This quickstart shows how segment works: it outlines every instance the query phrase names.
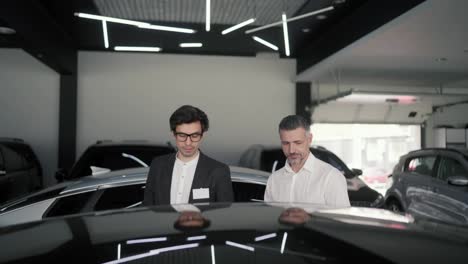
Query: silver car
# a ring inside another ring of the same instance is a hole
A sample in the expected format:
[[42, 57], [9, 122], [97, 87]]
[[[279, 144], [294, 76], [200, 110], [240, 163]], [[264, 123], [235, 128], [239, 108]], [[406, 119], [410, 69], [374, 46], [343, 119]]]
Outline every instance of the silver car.
[[[141, 205], [143, 198], [145, 185], [149, 168], [137, 168], [133, 169], [121, 170], [85, 177], [75, 181], [65, 182], [46, 189], [23, 198], [3, 205], [0, 209], [0, 227], [15, 224], [39, 220], [43, 218], [61, 216], [94, 211], [136, 207]], [[230, 166], [235, 202], [262, 201], [269, 173], [240, 167]]]

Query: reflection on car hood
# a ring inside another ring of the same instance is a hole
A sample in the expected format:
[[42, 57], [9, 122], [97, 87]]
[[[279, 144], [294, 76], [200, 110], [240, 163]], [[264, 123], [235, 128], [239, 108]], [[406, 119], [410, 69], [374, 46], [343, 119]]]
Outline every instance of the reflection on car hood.
[[[3, 252], [0, 256], [0, 262], [15, 261], [19, 262], [42, 263], [49, 259], [58, 262], [105, 263], [116, 263], [137, 260], [160, 262], [230, 263], [249, 262], [263, 263], [320, 262], [340, 262], [367, 261], [374, 263], [465, 263], [468, 256], [466, 248], [468, 236], [449, 237], [440, 226], [433, 226], [429, 229], [406, 218], [380, 209], [358, 210], [354, 208], [336, 209], [310, 205], [300, 209], [299, 205], [254, 203], [252, 204], [213, 204], [195, 205], [200, 211], [190, 209], [192, 206], [177, 210], [170, 206], [165, 206], [93, 213], [70, 217], [57, 218], [0, 229], [0, 246]], [[383, 225], [370, 225], [341, 220], [350, 219], [381, 223]], [[290, 221], [292, 215], [305, 222]], [[205, 224], [197, 226], [194, 219], [198, 219]], [[182, 228], [183, 224], [190, 223], [190, 228]], [[189, 211], [190, 218], [182, 218]]]

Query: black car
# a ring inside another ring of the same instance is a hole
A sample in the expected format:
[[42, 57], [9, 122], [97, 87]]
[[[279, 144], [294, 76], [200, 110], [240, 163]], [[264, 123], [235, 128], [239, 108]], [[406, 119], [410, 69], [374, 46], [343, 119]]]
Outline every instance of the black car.
[[119, 141], [101, 140], [88, 147], [69, 172], [63, 169], [59, 170], [56, 174], [56, 179], [60, 182], [64, 180], [70, 180], [79, 178], [90, 175], [95, 175], [101, 173], [129, 168], [142, 167], [149, 165], [154, 157], [175, 152], [175, 148], [170, 145], [164, 145], [146, 141]]
[[[322, 147], [311, 147], [310, 150], [315, 157], [331, 165], [337, 169], [343, 174], [347, 181], [349, 198], [352, 206], [373, 207], [384, 207], [384, 197], [376, 191], [367, 186], [358, 176], [362, 174], [362, 170], [358, 169], [349, 169], [345, 163], [332, 152]], [[271, 172], [281, 168], [285, 165], [286, 159], [282, 150], [280, 147], [268, 147], [261, 145], [251, 145], [242, 155], [239, 162], [239, 166]]]
[[399, 263], [403, 264], [466, 263], [468, 256], [467, 246], [468, 232], [467, 227], [455, 227], [445, 224], [420, 221], [415, 221], [410, 217], [398, 215], [390, 211], [372, 208], [317, 209], [311, 208], [285, 208], [283, 204], [243, 203], [237, 204], [219, 204], [199, 205], [182, 208], [168, 206], [97, 212], [65, 217], [59, 217], [4, 228], [0, 228], [0, 263], [187, 263], [272, 263]]
[[0, 203], [7, 201], [20, 196], [28, 194], [43, 187], [42, 176], [42, 169], [38, 159], [32, 149], [27, 143], [20, 139], [12, 138], [0, 138]]

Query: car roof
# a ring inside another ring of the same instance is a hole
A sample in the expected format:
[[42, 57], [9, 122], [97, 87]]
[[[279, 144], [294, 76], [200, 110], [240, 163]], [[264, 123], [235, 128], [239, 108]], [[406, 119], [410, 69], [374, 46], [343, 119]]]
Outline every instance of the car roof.
[[458, 153], [468, 157], [468, 149], [464, 149], [448, 148], [424, 148], [422, 149], [410, 151], [408, 154], [405, 155], [424, 154], [428, 153], [447, 152]]
[[122, 147], [131, 146], [154, 147], [160, 147], [173, 148], [170, 144], [169, 142], [164, 143], [145, 140], [124, 140], [120, 141], [104, 140], [99, 140], [94, 144], [90, 145], [89, 147], [98, 147], [119, 146], [124, 146]]
[[[148, 172], [149, 168], [140, 167], [129, 169], [112, 171], [104, 174], [91, 176], [87, 176], [75, 181], [70, 181], [66, 188], [60, 194], [64, 194], [87, 191], [88, 190], [94, 190], [98, 188], [104, 188], [112, 186], [113, 187], [121, 185], [126, 185], [146, 182]], [[270, 174], [262, 171], [234, 166], [230, 166], [231, 176], [234, 179], [246, 182], [254, 182], [260, 184], [265, 184]]]

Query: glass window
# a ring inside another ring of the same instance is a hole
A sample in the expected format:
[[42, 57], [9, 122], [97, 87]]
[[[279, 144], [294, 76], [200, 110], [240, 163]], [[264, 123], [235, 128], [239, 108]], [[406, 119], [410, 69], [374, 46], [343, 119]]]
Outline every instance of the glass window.
[[251, 202], [252, 199], [261, 200], [263, 200], [266, 186], [264, 185], [251, 183], [237, 182], [232, 182], [234, 194], [235, 202]]
[[131, 168], [142, 167], [140, 163], [132, 158], [124, 157], [123, 153], [130, 155], [144, 162], [149, 166], [153, 158], [157, 156], [168, 154], [173, 152], [173, 150], [167, 147], [140, 147], [142, 148], [135, 147], [114, 146], [110, 147], [96, 147], [88, 151], [83, 154], [83, 159], [79, 161], [79, 166], [77, 166], [76, 170], [71, 177], [73, 178], [92, 175], [91, 166], [110, 169], [111, 171]]
[[31, 196], [27, 198], [21, 199], [12, 203], [8, 203], [5, 207], [0, 208], [0, 213], [3, 212], [26, 206], [32, 204], [45, 200], [53, 198], [59, 195], [61, 191], [62, 191], [66, 188], [65, 187], [62, 183], [62, 185], [58, 185], [51, 189], [45, 192], [41, 191], [41, 192]]
[[468, 176], [468, 174], [466, 170], [462, 165], [461, 163], [454, 159], [450, 158], [442, 158], [440, 162], [439, 168], [438, 171], [438, 175], [437, 177], [441, 180], [445, 181], [449, 178], [447, 177], [456, 176], [461, 176], [463, 175]]
[[405, 167], [405, 171], [412, 172], [421, 175], [432, 176], [433, 174], [433, 168], [435, 163], [436, 157], [434, 156], [426, 156], [422, 157], [419, 157], [413, 158], [409, 161]]
[[144, 193], [144, 184], [140, 184], [134, 185], [123, 186], [105, 189], [95, 206], [95, 211], [104, 210], [123, 208], [130, 206], [143, 201]]
[[5, 170], [4, 164], [4, 160], [2, 152], [2, 148], [0, 145], [0, 170]]
[[92, 191], [88, 192], [72, 195], [59, 198], [45, 215], [48, 217], [60, 216], [79, 213], [83, 210], [86, 204], [95, 192]]
[[25, 161], [24, 160], [22, 156], [21, 156], [15, 151], [9, 148], [4, 146], [2, 149], [3, 156], [4, 158], [5, 168], [7, 172], [17, 171], [21, 170], [24, 166]]

